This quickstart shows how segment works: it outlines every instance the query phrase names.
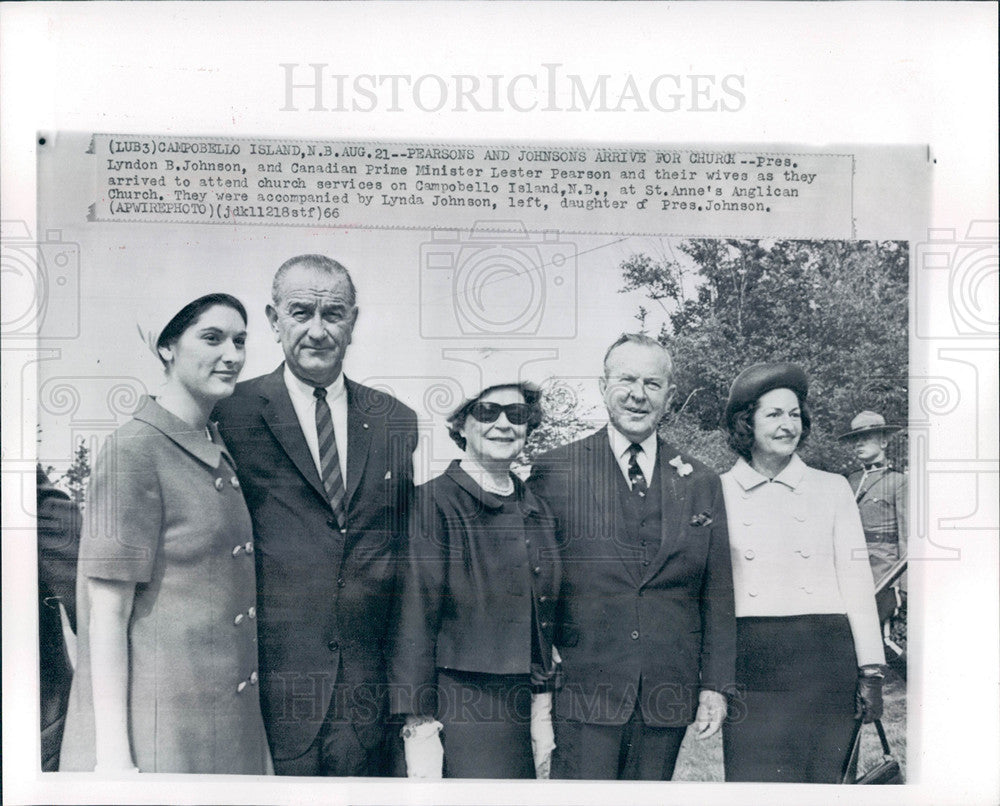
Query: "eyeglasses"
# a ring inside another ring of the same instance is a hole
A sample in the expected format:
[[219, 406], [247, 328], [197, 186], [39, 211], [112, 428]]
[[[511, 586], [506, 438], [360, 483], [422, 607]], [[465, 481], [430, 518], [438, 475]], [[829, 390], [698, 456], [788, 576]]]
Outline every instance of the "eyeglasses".
[[511, 425], [525, 425], [531, 417], [531, 407], [523, 403], [516, 403], [505, 405], [489, 402], [477, 402], [470, 407], [469, 414], [478, 421], [486, 424], [496, 422], [499, 418], [501, 413], [505, 414], [508, 421]]

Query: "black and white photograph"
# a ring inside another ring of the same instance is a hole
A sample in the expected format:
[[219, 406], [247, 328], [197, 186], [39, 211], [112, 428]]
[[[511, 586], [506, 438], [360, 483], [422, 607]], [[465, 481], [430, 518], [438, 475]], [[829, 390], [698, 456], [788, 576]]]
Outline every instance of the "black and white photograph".
[[[606, 114], [735, 116], [752, 104], [755, 83], [743, 69], [590, 71], [538, 57], [532, 71], [346, 68], [304, 49], [272, 60], [267, 102], [290, 122], [323, 114], [326, 126], [232, 125], [56, 117], [36, 124], [31, 139], [32, 211], [3, 218], [5, 388], [16, 380], [13, 409], [5, 401], [5, 496], [32, 520], [5, 531], [4, 564], [19, 563], [14, 594], [5, 571], [4, 667], [16, 653], [17, 698], [5, 697], [5, 756], [18, 764], [16, 802], [574, 802], [636, 797], [640, 802], [743, 801], [754, 792], [818, 803], [843, 798], [839, 785], [893, 785], [856, 798], [920, 803], [941, 790], [939, 717], [926, 703], [940, 682], [941, 592], [982, 590], [995, 542], [995, 366], [996, 226], [986, 211], [959, 231], [938, 228], [938, 150], [909, 138], [789, 137], [778, 131], [709, 136], [506, 129], [499, 122], [542, 111], [583, 122]], [[406, 117], [480, 116], [462, 131], [397, 127]], [[979, 672], [987, 674], [997, 643], [975, 626]], [[962, 790], [976, 803], [994, 773]]]
[[[804, 149], [722, 149], [311, 142], [55, 133], [39, 138], [40, 220], [67, 263], [65, 290], [78, 293], [79, 333], [39, 375], [39, 455], [73, 461], [64, 470], [40, 461], [82, 512], [72, 612], [77, 651], [60, 746], [44, 751], [59, 771], [475, 778], [838, 783], [882, 763], [874, 723], [884, 727], [902, 781], [906, 740], [906, 453], [909, 248], [905, 240], [687, 238], [640, 232], [653, 226], [769, 232], [830, 228], [855, 206], [843, 179], [865, 155], [809, 153]], [[926, 172], [916, 154], [908, 195], [926, 194]], [[530, 201], [534, 215], [505, 219]]]

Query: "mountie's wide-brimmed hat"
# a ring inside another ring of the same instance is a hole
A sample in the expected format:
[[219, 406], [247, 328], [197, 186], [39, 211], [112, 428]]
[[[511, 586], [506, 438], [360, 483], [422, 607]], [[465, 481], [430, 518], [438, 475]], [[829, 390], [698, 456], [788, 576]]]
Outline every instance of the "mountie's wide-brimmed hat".
[[838, 440], [844, 440], [874, 433], [882, 433], [886, 434], [900, 430], [903, 426], [894, 424], [887, 424], [883, 416], [877, 412], [866, 410], [861, 412], [852, 419], [849, 426], [851, 430], [838, 436]]
[[728, 425], [734, 413], [755, 401], [764, 394], [774, 389], [787, 388], [796, 393], [800, 400], [805, 400], [808, 393], [808, 380], [805, 372], [799, 365], [788, 362], [770, 362], [755, 364], [742, 371], [734, 381], [731, 387], [725, 411], [725, 421]]

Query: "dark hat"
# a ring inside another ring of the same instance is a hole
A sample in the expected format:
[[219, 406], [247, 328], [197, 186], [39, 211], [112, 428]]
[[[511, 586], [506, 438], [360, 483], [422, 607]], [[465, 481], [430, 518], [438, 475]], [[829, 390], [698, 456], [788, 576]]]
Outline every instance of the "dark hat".
[[861, 412], [852, 419], [849, 426], [851, 430], [838, 436], [838, 440], [843, 440], [871, 433], [883, 432], [887, 433], [900, 430], [902, 426], [887, 423], [882, 415], [872, 411], [867, 410]]
[[731, 387], [725, 413], [727, 424], [734, 412], [755, 401], [764, 394], [777, 388], [788, 388], [795, 392], [801, 401], [808, 395], [808, 381], [804, 370], [796, 364], [785, 362], [755, 364], [741, 372], [734, 381]]

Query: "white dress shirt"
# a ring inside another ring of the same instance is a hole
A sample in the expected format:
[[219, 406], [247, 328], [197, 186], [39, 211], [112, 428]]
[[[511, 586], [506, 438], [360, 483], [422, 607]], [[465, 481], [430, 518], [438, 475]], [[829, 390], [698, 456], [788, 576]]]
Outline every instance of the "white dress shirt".
[[874, 588], [861, 521], [851, 488], [844, 477], [809, 467], [795, 453], [786, 467], [772, 480], [756, 471], [742, 457], [721, 479], [728, 521], [734, 585], [735, 613], [737, 617], [819, 614], [846, 614], [849, 620], [859, 665], [884, 662], [882, 638], [875, 605]]
[[[613, 425], [609, 424], [608, 429], [609, 442], [613, 453], [626, 481], [630, 487], [628, 467], [630, 458], [629, 449], [633, 442], [616, 430]], [[647, 487], [651, 482], [654, 468], [656, 464], [657, 438], [655, 432], [638, 445], [643, 449], [637, 453], [637, 462], [645, 477]]]
[[[314, 387], [302, 381], [293, 374], [286, 363], [283, 375], [296, 415], [318, 473], [322, 476], [316, 420], [316, 399], [313, 393]], [[347, 480], [347, 398], [343, 372], [333, 383], [326, 387], [326, 399], [331, 412], [341, 474], [346, 488]]]

